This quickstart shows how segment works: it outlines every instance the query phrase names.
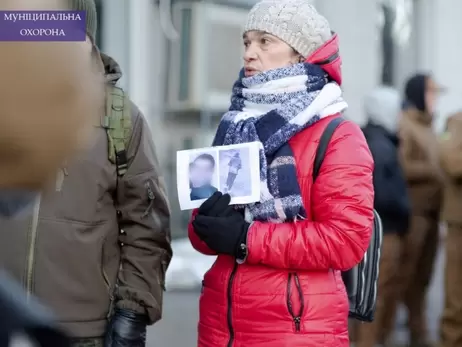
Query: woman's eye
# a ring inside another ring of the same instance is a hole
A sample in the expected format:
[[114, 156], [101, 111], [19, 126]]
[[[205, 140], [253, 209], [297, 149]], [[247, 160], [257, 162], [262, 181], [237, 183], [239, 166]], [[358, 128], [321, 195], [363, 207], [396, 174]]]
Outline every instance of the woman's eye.
[[268, 44], [270, 41], [266, 38], [262, 38], [261, 41], [262, 44]]

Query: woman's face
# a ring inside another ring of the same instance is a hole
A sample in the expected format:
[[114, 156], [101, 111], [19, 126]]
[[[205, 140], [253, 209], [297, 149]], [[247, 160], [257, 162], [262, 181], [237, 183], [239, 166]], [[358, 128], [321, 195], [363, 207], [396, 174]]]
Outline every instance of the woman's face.
[[441, 93], [441, 90], [436, 83], [432, 78], [427, 78], [425, 89], [425, 104], [427, 112], [431, 113], [432, 115], [435, 111], [437, 102], [439, 97]]
[[244, 58], [245, 77], [249, 77], [262, 72], [295, 64], [300, 62], [302, 57], [291, 48], [288, 44], [276, 37], [265, 32], [259, 31], [248, 31], [243, 36], [243, 41], [245, 49]]

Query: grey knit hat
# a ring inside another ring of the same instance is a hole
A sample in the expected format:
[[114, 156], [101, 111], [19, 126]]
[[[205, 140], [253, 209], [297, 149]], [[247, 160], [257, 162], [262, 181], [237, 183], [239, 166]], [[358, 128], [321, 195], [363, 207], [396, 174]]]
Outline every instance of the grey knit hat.
[[245, 27], [245, 32], [253, 30], [263, 31], [273, 35], [279, 38], [288, 44], [305, 58], [308, 58], [312, 53], [326, 42], [333, 36], [328, 22], [325, 17], [319, 14], [313, 5], [310, 4], [310, 0], [262, 0], [253, 7], [248, 15], [247, 23]]
[[86, 11], [86, 30], [87, 34], [91, 39], [94, 43], [95, 39], [97, 30], [97, 14], [96, 5], [94, 0], [69, 0], [70, 9], [76, 11]]

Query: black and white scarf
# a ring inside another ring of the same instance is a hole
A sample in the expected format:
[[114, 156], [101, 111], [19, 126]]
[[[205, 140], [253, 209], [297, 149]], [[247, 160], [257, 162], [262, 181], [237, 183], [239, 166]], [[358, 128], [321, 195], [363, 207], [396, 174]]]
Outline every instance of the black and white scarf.
[[306, 218], [306, 212], [303, 204], [297, 177], [296, 164], [288, 141], [296, 134], [317, 122], [324, 117], [341, 112], [347, 108], [347, 104], [343, 101], [340, 87], [335, 82], [328, 82], [326, 74], [319, 66], [306, 63], [300, 63], [291, 66], [272, 70], [245, 78], [241, 70], [240, 77], [233, 87], [230, 109], [223, 117], [218, 128], [213, 144], [215, 146], [246, 143], [257, 141], [261, 143], [260, 162], [261, 197], [260, 202], [246, 205], [246, 218], [249, 222], [254, 220], [274, 222], [278, 223]]

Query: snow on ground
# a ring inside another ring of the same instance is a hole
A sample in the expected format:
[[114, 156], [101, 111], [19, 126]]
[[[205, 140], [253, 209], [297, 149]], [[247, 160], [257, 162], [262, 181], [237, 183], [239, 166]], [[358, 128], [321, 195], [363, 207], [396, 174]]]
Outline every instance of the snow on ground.
[[166, 275], [166, 286], [167, 290], [186, 290], [199, 288], [205, 273], [212, 265], [216, 258], [215, 256], [205, 256], [194, 250], [187, 238], [174, 240], [172, 241], [173, 257]]

